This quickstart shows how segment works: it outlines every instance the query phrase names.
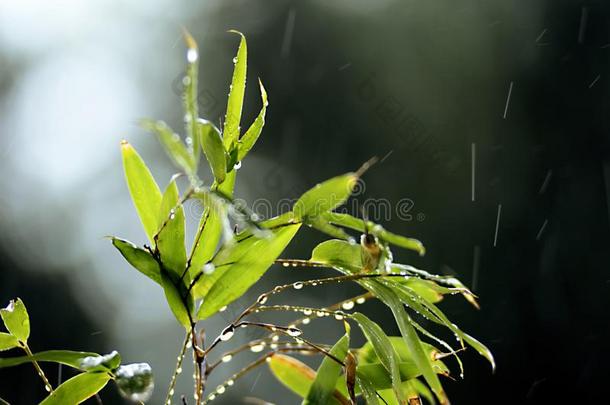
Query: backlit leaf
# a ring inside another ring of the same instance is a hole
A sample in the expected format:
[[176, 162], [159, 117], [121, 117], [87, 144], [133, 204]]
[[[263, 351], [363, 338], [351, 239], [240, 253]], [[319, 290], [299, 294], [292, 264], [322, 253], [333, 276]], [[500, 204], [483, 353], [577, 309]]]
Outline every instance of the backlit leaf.
[[264, 126], [265, 122], [266, 109], [268, 105], [267, 94], [262, 82], [259, 80], [260, 91], [263, 105], [259, 114], [248, 130], [246, 132], [239, 141], [237, 160], [240, 161], [248, 154], [258, 139]]
[[[19, 343], [18, 339], [14, 336], [8, 333], [0, 332], [0, 351], [5, 351], [14, 348], [19, 347]], [[1, 368], [1, 364], [0, 362], [0, 366]], [[1, 358], [0, 361], [2, 360]]]
[[130, 264], [137, 270], [157, 283], [161, 284], [160, 266], [150, 253], [149, 251], [138, 247], [134, 244], [128, 241], [114, 237], [111, 237], [112, 243], [119, 251], [127, 261]]
[[172, 130], [166, 123], [162, 121], [154, 122], [150, 120], [142, 120], [141, 124], [143, 128], [157, 135], [166, 152], [175, 165], [182, 169], [186, 174], [193, 174], [196, 169], [196, 165], [193, 154], [190, 152], [182, 141], [179, 135]]
[[233, 145], [239, 139], [239, 131], [246, 84], [247, 60], [247, 46], [245, 37], [240, 32], [231, 30], [230, 32], [238, 34], [241, 38], [239, 47], [234, 62], [235, 65], [229, 94], [225, 119], [224, 131], [223, 131], [225, 150], [231, 150]]
[[174, 177], [170, 182], [164, 193], [159, 214], [159, 230], [157, 238], [157, 246], [161, 260], [165, 269], [172, 275], [172, 279], [179, 280], [186, 268], [185, 231], [185, 219], [183, 206], [180, 203], [179, 191]]
[[20, 298], [15, 299], [17, 300], [11, 300], [5, 308], [0, 309], [0, 314], [5, 326], [9, 333], [19, 340], [21, 342], [26, 342], [30, 334], [30, 322], [28, 313], [24, 304]]
[[302, 219], [313, 218], [336, 208], [341, 205], [348, 199], [357, 183], [358, 176], [354, 173], [348, 173], [343, 175], [335, 177], [317, 185], [303, 194], [295, 204], [293, 209], [296, 219]]
[[62, 384], [44, 400], [39, 405], [53, 405], [80, 404], [100, 391], [112, 377], [106, 372], [86, 372], [78, 375], [69, 379]]
[[202, 148], [215, 179], [218, 184], [224, 182], [227, 172], [227, 156], [219, 130], [210, 122], [202, 119], [197, 119], [197, 129]]

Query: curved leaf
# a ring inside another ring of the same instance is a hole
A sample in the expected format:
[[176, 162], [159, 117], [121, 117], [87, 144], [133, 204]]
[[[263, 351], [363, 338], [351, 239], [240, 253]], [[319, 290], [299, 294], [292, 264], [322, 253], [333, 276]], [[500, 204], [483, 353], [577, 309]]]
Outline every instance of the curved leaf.
[[246, 132], [239, 141], [239, 146], [237, 158], [238, 161], [242, 161], [252, 148], [258, 139], [264, 126], [265, 122], [266, 109], [268, 105], [267, 94], [265, 89], [259, 78], [259, 84], [261, 95], [263, 105], [259, 114], [248, 130]]
[[151, 120], [142, 120], [141, 124], [143, 128], [157, 135], [167, 154], [173, 162], [187, 174], [193, 174], [196, 170], [196, 165], [194, 157], [181, 140], [180, 136], [171, 129], [165, 122], [161, 121], [154, 122]]
[[[4, 351], [19, 347], [19, 340], [14, 336], [8, 333], [0, 332], [0, 351]], [[0, 359], [0, 363], [1, 361], [3, 359]], [[1, 362], [0, 364], [0, 369], [1, 367]]]
[[107, 372], [89, 372], [80, 374], [66, 381], [62, 384], [44, 400], [39, 405], [55, 405], [80, 404], [100, 391], [112, 377]]
[[121, 145], [123, 163], [126, 181], [136, 210], [151, 244], [154, 246], [154, 237], [158, 229], [158, 214], [161, 204], [162, 196], [159, 188], [148, 168], [142, 159], [136, 151], [127, 141], [123, 141]]
[[34, 361], [45, 362], [51, 362], [60, 363], [74, 368], [79, 370], [86, 371], [82, 366], [82, 361], [88, 357], [103, 357], [98, 354], [90, 352], [83, 352], [64, 350], [51, 350], [37, 353], [32, 356], [25, 356], [4, 358], [0, 358], [0, 368], [12, 367]]
[[191, 326], [191, 322], [189, 314], [190, 308], [185, 307], [185, 303], [178, 288], [173, 283], [171, 279], [164, 273], [162, 273], [162, 284], [167, 302], [172, 312], [180, 324], [188, 330]]
[[148, 251], [138, 247], [134, 244], [128, 241], [114, 237], [110, 238], [114, 247], [115, 246], [126, 260], [130, 264], [137, 270], [157, 283], [161, 285], [160, 267], [158, 263]]
[[233, 147], [233, 143], [238, 141], [239, 135], [239, 127], [241, 119], [242, 110], [246, 84], [247, 60], [247, 47], [246, 40], [243, 34], [237, 31], [231, 30], [230, 32], [240, 35], [241, 39], [237, 54], [234, 60], [235, 64], [234, 69], [227, 106], [224, 129], [223, 133], [225, 149], [230, 151]]
[[185, 233], [185, 219], [183, 206], [180, 203], [179, 191], [174, 177], [170, 182], [164, 193], [159, 214], [159, 229], [157, 237], [157, 246], [160, 258], [165, 269], [172, 275], [172, 279], [179, 280], [185, 270], [186, 266]]
[[202, 119], [197, 119], [197, 129], [202, 148], [215, 179], [218, 184], [224, 182], [227, 172], [227, 154], [219, 130], [209, 121]]
[[11, 335], [12, 335], [21, 342], [25, 343], [29, 337], [30, 333], [30, 322], [28, 313], [24, 304], [20, 298], [15, 299], [17, 300], [11, 300], [7, 307], [0, 309], [0, 314], [5, 326]]
[[303, 194], [296, 202], [293, 209], [296, 219], [302, 219], [313, 218], [333, 209], [341, 205], [348, 199], [357, 183], [358, 177], [356, 173], [348, 173], [340, 176], [337, 176], [317, 185]]

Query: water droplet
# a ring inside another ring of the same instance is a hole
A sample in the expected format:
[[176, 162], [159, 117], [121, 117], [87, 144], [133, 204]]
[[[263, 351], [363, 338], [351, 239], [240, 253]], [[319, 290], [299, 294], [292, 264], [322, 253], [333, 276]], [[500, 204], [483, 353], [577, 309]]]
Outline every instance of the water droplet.
[[290, 267], [290, 263], [286, 262], [284, 262], [282, 263], [283, 267]]
[[288, 327], [286, 331], [289, 336], [295, 337], [300, 336], [303, 332], [299, 329], [295, 327]]
[[197, 61], [198, 57], [198, 53], [197, 49], [191, 48], [187, 50], [187, 59], [189, 63], [193, 63]]
[[52, 389], [49, 385], [45, 385], [45, 389], [47, 392], [51, 392]]
[[264, 350], [265, 346], [265, 343], [263, 342], [256, 344], [250, 346], [250, 351], [254, 353], [258, 353]]
[[234, 165], [234, 169], [237, 170], [238, 170], [242, 167], [242, 163], [243, 162], [239, 161]]
[[176, 369], [176, 374], [181, 374], [182, 372], [182, 368], [180, 367]]
[[236, 57], [233, 58], [233, 62], [235, 65], [238, 61], [238, 58]]
[[342, 308], [345, 310], [350, 310], [354, 308], [355, 303], [352, 301], [347, 301], [342, 304]]
[[183, 76], [182, 82], [184, 86], [186, 86], [190, 85], [191, 81], [190, 77], [186, 76], [184, 78]]
[[308, 308], [303, 310], [303, 314], [307, 316], [311, 315], [313, 311], [310, 309]]
[[342, 314], [338, 313], [337, 312], [334, 316], [336, 320], [343, 320], [344, 318], [344, 316]]
[[263, 305], [267, 302], [268, 298], [269, 297], [265, 294], [261, 294], [257, 300], [257, 303], [261, 305]]
[[327, 314], [323, 311], [316, 311], [316, 316], [321, 317], [327, 316], [325, 315]]
[[229, 386], [235, 385], [234, 384], [234, 380], [232, 379], [229, 380], [225, 383]]
[[219, 385], [216, 390], [217, 394], [222, 394], [226, 391], [226, 387], [223, 385]]
[[223, 312], [226, 311], [227, 307], [228, 308], [227, 306], [224, 306], [220, 308], [219, 311], [219, 312]]
[[228, 355], [223, 356], [221, 360], [223, 363], [227, 363], [227, 362], [231, 361], [233, 356], [230, 354], [226, 354]]
[[364, 297], [360, 297], [356, 299], [356, 303], [359, 304], [364, 304], [366, 300]]
[[172, 389], [169, 391], [169, 395], [172, 396], [174, 395], [174, 389]]
[[205, 264], [203, 267], [203, 273], [207, 275], [211, 274], [215, 271], [215, 267], [214, 264], [210, 262], [210, 263]]
[[271, 339], [274, 343], [275, 342], [279, 341], [279, 337], [278, 335], [274, 335]]
[[211, 394], [208, 398], [208, 401], [213, 401], [216, 397], [216, 395], [215, 394]]
[[348, 239], [348, 243], [351, 245], [355, 245], [356, 243], [356, 239], [352, 237], [349, 237]]
[[311, 321], [311, 319], [309, 318], [306, 318], [302, 319], [302, 324], [306, 325], [310, 323]]
[[230, 325], [223, 330], [220, 336], [220, 340], [223, 341], [227, 341], [231, 339], [234, 334], [234, 327], [231, 325]]
[[293, 284], [293, 288], [297, 290], [298, 290], [302, 289], [304, 285], [303, 282], [296, 282]]
[[274, 350], [278, 348], [278, 344], [274, 343], [272, 343], [271, 345], [270, 343], [270, 348]]

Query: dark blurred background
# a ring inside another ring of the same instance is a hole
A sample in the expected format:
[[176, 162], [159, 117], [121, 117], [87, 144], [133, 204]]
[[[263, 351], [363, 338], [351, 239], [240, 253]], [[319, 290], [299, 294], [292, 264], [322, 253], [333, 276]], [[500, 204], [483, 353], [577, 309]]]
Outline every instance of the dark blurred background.
[[[392, 208], [383, 222], [387, 228], [423, 240], [429, 251], [424, 258], [396, 250], [397, 259], [440, 274], [456, 274], [480, 296], [481, 311], [473, 310], [454, 297], [441, 305], [456, 323], [491, 347], [499, 364], [496, 373], [472, 350], [465, 352], [465, 380], [445, 382], [455, 404], [499, 404], [610, 403], [607, 397], [610, 282], [610, 161], [609, 106], [610, 4], [606, 1], [551, 0], [531, 2], [504, 0], [419, 1], [410, 0], [210, 1], [185, 4], [168, 0], [136, 1], [19, 0], [0, 4], [0, 301], [22, 296], [31, 314], [33, 350], [64, 348], [102, 352], [118, 349], [127, 362], [149, 361], [155, 370], [157, 389], [150, 403], [161, 404], [182, 336], [158, 289], [129, 267], [102, 236], [115, 234], [141, 244], [145, 239], [124, 185], [119, 150], [119, 139], [128, 138], [146, 159], [160, 183], [165, 184], [174, 171], [155, 139], [137, 127], [139, 117], [163, 118], [177, 130], [183, 126], [179, 91], [185, 52], [181, 39], [181, 25], [190, 30], [201, 48], [200, 115], [216, 122], [223, 114], [238, 39], [225, 31], [236, 28], [247, 35], [249, 54], [247, 103], [242, 126], [248, 126], [261, 107], [255, 78], [261, 77], [269, 93], [270, 106], [263, 136], [241, 168], [236, 193], [247, 200], [294, 198], [318, 181], [355, 168], [373, 155], [386, 158], [367, 173], [358, 200], [387, 198]], [[299, 402], [262, 367], [217, 400], [224, 404], [242, 403], [245, 396], [282, 404]], [[0, 371], [0, 396], [14, 404], [35, 404], [45, 395], [31, 365]], [[234, 312], [275, 284], [330, 272], [286, 271], [276, 266], [246, 296], [204, 326], [216, 332]], [[353, 289], [304, 290], [288, 300], [329, 304], [358, 292]], [[283, 256], [306, 258], [321, 235], [305, 230]], [[312, 323], [305, 331], [316, 340], [330, 341], [341, 333], [336, 323], [324, 320]], [[389, 314], [380, 306], [366, 304], [389, 333], [398, 334]], [[112, 386], [101, 394], [106, 404], [122, 403]], [[248, 359], [246, 355], [223, 368], [222, 379]], [[176, 393], [192, 392], [187, 369]], [[196, 223], [196, 206], [188, 213], [191, 229]], [[52, 382], [57, 381], [57, 367], [46, 368]]]

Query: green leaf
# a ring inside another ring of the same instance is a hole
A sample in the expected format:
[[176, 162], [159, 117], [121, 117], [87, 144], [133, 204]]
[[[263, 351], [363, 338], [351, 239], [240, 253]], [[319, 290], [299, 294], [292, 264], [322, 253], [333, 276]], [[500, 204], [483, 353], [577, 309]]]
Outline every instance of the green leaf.
[[240, 44], [236, 55], [234, 71], [228, 99], [227, 109], [225, 118], [224, 133], [224, 143], [226, 151], [233, 149], [233, 143], [238, 141], [239, 135], [239, 127], [241, 119], [242, 110], [246, 84], [247, 60], [247, 47], [246, 40], [243, 34], [237, 31], [229, 31], [235, 33], [241, 36]]
[[[292, 357], [280, 354], [274, 354], [269, 360], [268, 365], [272, 373], [283, 385], [302, 398], [306, 397], [311, 387], [316, 376], [316, 372], [307, 365]], [[346, 397], [339, 391], [335, 390], [329, 400], [328, 405], [341, 405], [349, 403]]]
[[160, 266], [150, 253], [149, 251], [138, 247], [134, 244], [132, 242], [114, 237], [111, 238], [112, 243], [119, 251], [129, 264], [143, 274], [157, 283], [161, 284]]
[[79, 370], [86, 371], [82, 364], [84, 359], [89, 357], [94, 358], [103, 357], [96, 353], [88, 352], [83, 352], [63, 350], [51, 350], [37, 353], [32, 356], [25, 356], [4, 358], [0, 358], [0, 368], [12, 367], [34, 361], [43, 362], [53, 362], [63, 364]]
[[200, 140], [197, 132], [196, 123], [198, 119], [198, 70], [199, 50], [196, 42], [189, 32], [184, 30], [183, 34], [185, 42], [187, 46], [187, 62], [188, 62], [186, 74], [184, 81], [183, 103], [186, 116], [185, 121], [186, 138], [191, 140], [191, 147], [193, 153], [194, 171], [196, 171], [200, 155], [199, 144]]
[[161, 260], [165, 269], [168, 270], [174, 280], [179, 280], [186, 268], [185, 231], [185, 219], [183, 206], [180, 202], [179, 191], [174, 177], [170, 182], [164, 193], [159, 214], [159, 221], [160, 227], [157, 239], [157, 246]]
[[189, 329], [191, 326], [191, 321], [189, 315], [190, 308], [187, 308], [179, 290], [172, 282], [171, 278], [163, 273], [162, 274], [162, 287], [163, 287], [166, 299], [171, 310], [177, 320], [185, 329]]
[[194, 174], [196, 170], [196, 165], [194, 157], [181, 140], [180, 136], [171, 129], [165, 122], [161, 121], [154, 122], [151, 120], [142, 120], [141, 124], [143, 128], [157, 135], [166, 152], [172, 161], [187, 174]]
[[154, 381], [151, 367], [146, 363], [134, 363], [136, 364], [131, 364], [120, 366], [116, 372], [116, 383], [120, 393], [123, 397], [128, 399], [133, 402], [138, 402], [142, 403], [148, 401], [150, 398], [154, 389]]
[[161, 204], [162, 196], [158, 186], [148, 168], [142, 159], [131, 145], [126, 141], [122, 141], [122, 153], [123, 163], [126, 180], [134, 205], [139, 216], [145, 231], [152, 245], [154, 246], [154, 237], [158, 229], [158, 214]]
[[362, 262], [360, 253], [361, 249], [360, 245], [354, 243], [354, 244], [341, 240], [333, 239], [321, 243], [314, 248], [311, 259], [312, 261], [326, 264], [330, 267], [339, 267], [357, 271], [362, 268]]
[[400, 247], [418, 252], [422, 257], [425, 253], [425, 249], [422, 243], [418, 239], [409, 238], [396, 234], [390, 232], [386, 230], [380, 225], [370, 221], [366, 222], [363, 220], [344, 213], [328, 212], [323, 214], [323, 218], [330, 223], [354, 230], [363, 233], [367, 231], [376, 236], [381, 240]]
[[[226, 217], [226, 209], [218, 205], [209, 204], [205, 207], [201, 218], [191, 252], [190, 257], [190, 274], [195, 275], [200, 273], [204, 265], [212, 258], [215, 251], [216, 251], [222, 235], [224, 217]], [[214, 185], [213, 188], [216, 187], [226, 195], [232, 196], [237, 171], [233, 170], [227, 174], [227, 177], [221, 186]]]
[[367, 378], [367, 377], [358, 373], [356, 381], [360, 389], [365, 400], [368, 405], [379, 405], [378, 396], [376, 391], [373, 385]]
[[[4, 351], [9, 350], [13, 348], [19, 347], [19, 342], [17, 338], [10, 334], [2, 332], [0, 332], [0, 351]], [[0, 359], [0, 363], [1, 361], [3, 359]]]
[[195, 297], [205, 298], [198, 314], [198, 319], [204, 319], [216, 313], [220, 308], [229, 304], [244, 294], [267, 270], [282, 252], [300, 228], [300, 224], [292, 224], [273, 229], [270, 237], [259, 238], [254, 235], [223, 247], [212, 261], [214, 268], [212, 273], [203, 275], [195, 286]]
[[265, 89], [259, 78], [259, 84], [261, 95], [263, 105], [259, 114], [248, 130], [246, 132], [239, 141], [238, 155], [237, 160], [240, 161], [244, 159], [257, 141], [263, 129], [265, 122], [266, 109], [268, 105], [267, 94]]
[[210, 167], [215, 179], [218, 184], [224, 182], [227, 172], [227, 154], [219, 130], [209, 121], [202, 119], [197, 119], [197, 128], [202, 148]]
[[293, 209], [296, 219], [302, 219], [313, 218], [336, 208], [341, 205], [348, 199], [357, 183], [358, 177], [356, 173], [348, 173], [343, 175], [335, 177], [317, 185], [303, 194], [295, 204]]
[[[311, 386], [306, 398], [301, 404], [308, 405], [327, 404], [332, 396], [335, 389], [336, 383], [341, 373], [342, 365], [337, 363], [335, 360], [325, 355], [316, 373], [316, 378]], [[346, 334], [340, 338], [338, 342], [332, 347], [329, 353], [339, 359], [344, 359], [347, 355], [349, 348], [349, 327], [346, 327]]]
[[20, 298], [15, 299], [17, 300], [11, 300], [6, 308], [0, 309], [0, 314], [6, 328], [10, 334], [23, 343], [27, 342], [27, 340], [30, 334], [30, 322], [28, 313], [24, 304]]
[[100, 391], [112, 377], [107, 372], [86, 372], [78, 375], [66, 381], [62, 384], [44, 400], [39, 405], [55, 405], [80, 404]]
[[399, 366], [399, 357], [391, 343], [390, 339], [383, 331], [380, 326], [361, 313], [355, 313], [351, 315], [358, 323], [368, 341], [372, 346], [381, 363], [391, 375], [392, 386], [397, 398], [401, 401], [405, 401], [404, 395], [401, 388], [402, 381]]

